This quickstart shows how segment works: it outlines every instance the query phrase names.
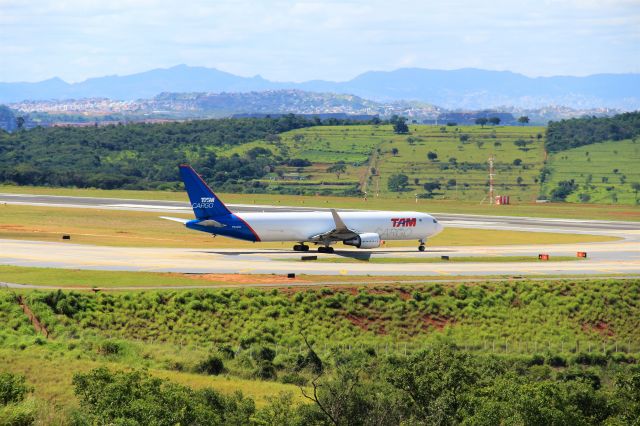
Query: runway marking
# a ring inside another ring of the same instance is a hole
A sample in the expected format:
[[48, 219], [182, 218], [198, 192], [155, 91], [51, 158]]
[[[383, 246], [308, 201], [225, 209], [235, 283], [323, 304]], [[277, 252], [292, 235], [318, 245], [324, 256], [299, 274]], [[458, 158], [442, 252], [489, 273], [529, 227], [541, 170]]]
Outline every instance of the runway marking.
[[435, 270], [433, 271], [442, 275], [450, 275], [452, 274], [446, 271], [439, 270]]

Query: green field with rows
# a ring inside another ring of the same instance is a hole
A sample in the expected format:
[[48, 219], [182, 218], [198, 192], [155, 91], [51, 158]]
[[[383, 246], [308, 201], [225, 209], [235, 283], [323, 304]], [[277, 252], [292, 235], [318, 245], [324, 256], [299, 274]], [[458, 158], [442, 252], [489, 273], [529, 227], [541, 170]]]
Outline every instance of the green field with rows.
[[550, 176], [543, 188], [543, 193], [550, 194], [558, 185], [561, 181], [574, 180], [577, 187], [567, 196], [566, 201], [571, 202], [581, 202], [621, 204], [638, 204], [640, 200], [640, 140], [612, 141], [593, 144], [558, 152], [550, 155], [547, 167], [550, 172]]
[[[390, 125], [362, 125], [357, 126], [320, 126], [294, 130], [280, 135], [280, 140], [275, 142], [258, 141], [218, 151], [218, 155], [240, 154], [256, 147], [269, 149], [284, 157], [308, 160], [313, 164], [308, 167], [284, 167], [264, 180], [273, 191], [285, 188], [302, 193], [328, 195], [348, 189], [365, 192], [370, 196], [410, 198], [426, 194], [424, 183], [437, 183], [440, 187], [430, 193], [428, 198], [481, 201], [488, 193], [488, 160], [493, 154], [496, 174], [495, 180], [496, 194], [510, 195], [514, 201], [533, 201], [539, 194], [538, 176], [544, 160], [544, 128], [528, 126], [524, 127], [438, 126], [411, 125], [409, 134], [396, 134]], [[389, 176], [402, 173], [408, 176], [408, 184], [401, 192], [388, 189]], [[332, 164], [344, 162], [347, 170], [338, 175], [327, 170]], [[521, 141], [517, 147], [515, 141]]]

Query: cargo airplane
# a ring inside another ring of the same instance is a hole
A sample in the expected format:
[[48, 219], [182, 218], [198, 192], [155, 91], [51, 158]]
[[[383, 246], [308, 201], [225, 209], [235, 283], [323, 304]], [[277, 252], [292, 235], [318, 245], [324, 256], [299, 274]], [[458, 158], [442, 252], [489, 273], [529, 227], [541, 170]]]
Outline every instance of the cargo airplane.
[[187, 165], [180, 165], [179, 169], [196, 218], [192, 220], [164, 217], [162, 218], [183, 223], [187, 228], [212, 234], [255, 242], [278, 242], [295, 241], [299, 243], [293, 246], [294, 251], [309, 251], [308, 243], [318, 245], [318, 252], [330, 254], [334, 251], [332, 245], [338, 242], [361, 249], [371, 249], [379, 247], [384, 240], [417, 240], [419, 244], [418, 249], [424, 252], [426, 239], [443, 231], [443, 226], [429, 214], [416, 212], [372, 211], [354, 211], [338, 213], [334, 208], [326, 211], [290, 212], [260, 212], [232, 213], [214, 193], [194, 169]]

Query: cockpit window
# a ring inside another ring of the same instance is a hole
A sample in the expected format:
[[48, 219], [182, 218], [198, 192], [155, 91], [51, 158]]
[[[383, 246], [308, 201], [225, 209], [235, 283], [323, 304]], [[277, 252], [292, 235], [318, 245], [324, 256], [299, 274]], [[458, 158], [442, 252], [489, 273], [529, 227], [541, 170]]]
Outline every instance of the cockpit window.
[[434, 217], [433, 222], [434, 223], [438, 223], [436, 219]]

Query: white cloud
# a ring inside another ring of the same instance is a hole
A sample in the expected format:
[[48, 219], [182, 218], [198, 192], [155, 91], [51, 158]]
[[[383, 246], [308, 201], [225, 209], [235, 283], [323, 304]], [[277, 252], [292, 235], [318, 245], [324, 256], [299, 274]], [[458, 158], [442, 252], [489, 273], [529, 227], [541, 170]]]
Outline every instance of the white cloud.
[[531, 75], [572, 74], [636, 71], [640, 70], [640, 2], [636, 0], [541, 0], [477, 2], [472, 0], [429, 1], [303, 1], [195, 0], [188, 2], [165, 0], [108, 1], [70, 0], [27, 2], [0, 0], [0, 51], [3, 56], [0, 81], [37, 80], [56, 75], [73, 81], [104, 74], [123, 74], [182, 63], [215, 67], [243, 75], [261, 74], [267, 78], [299, 81], [313, 78], [346, 79], [366, 70], [411, 66], [450, 69], [469, 66], [493, 69], [507, 69]]

